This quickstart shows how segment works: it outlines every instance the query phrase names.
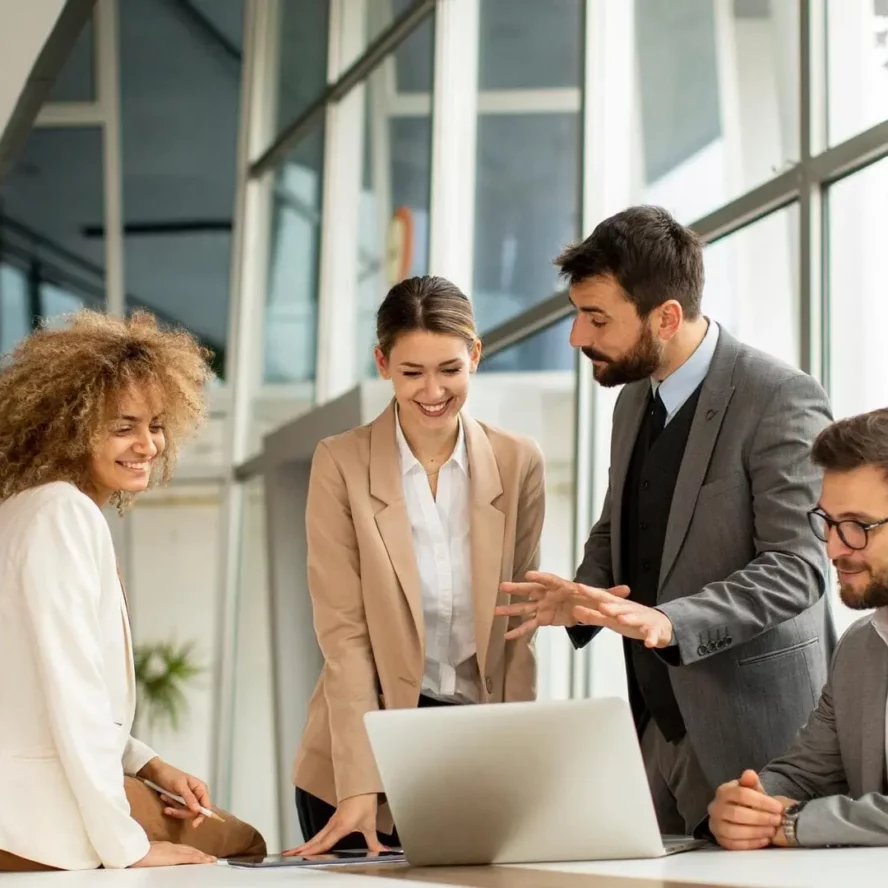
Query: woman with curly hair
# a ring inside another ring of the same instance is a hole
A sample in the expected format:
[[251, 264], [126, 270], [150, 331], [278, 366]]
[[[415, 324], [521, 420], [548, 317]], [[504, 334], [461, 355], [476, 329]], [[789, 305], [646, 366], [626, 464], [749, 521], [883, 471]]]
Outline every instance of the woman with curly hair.
[[[200, 426], [205, 416], [205, 387], [211, 376], [207, 354], [187, 332], [161, 330], [151, 315], [139, 311], [126, 321], [83, 310], [63, 328], [42, 328], [21, 342], [0, 370], [0, 676], [0, 870], [117, 868], [209, 863], [217, 856], [265, 852], [262, 837], [251, 827], [228, 815], [203, 817], [211, 802], [205, 784], [160, 759], [151, 749], [131, 736], [136, 701], [133, 657], [126, 601], [103, 508], [112, 502], [121, 514], [139, 492], [171, 478], [180, 444]], [[158, 795], [137, 777], [184, 797], [185, 806]]]

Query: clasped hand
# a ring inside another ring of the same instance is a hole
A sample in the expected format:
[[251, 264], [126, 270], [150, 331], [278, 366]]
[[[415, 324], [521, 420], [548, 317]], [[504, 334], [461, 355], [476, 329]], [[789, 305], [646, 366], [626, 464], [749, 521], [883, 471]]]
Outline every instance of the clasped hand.
[[564, 626], [589, 625], [611, 629], [626, 637], [643, 641], [647, 648], [661, 648], [673, 643], [673, 626], [668, 617], [659, 610], [628, 600], [629, 587], [622, 585], [604, 589], [588, 586], [547, 573], [534, 571], [526, 573], [525, 582], [506, 582], [501, 584], [500, 591], [512, 597], [526, 600], [496, 607], [495, 614], [502, 616], [523, 618], [523, 622], [508, 631], [506, 639], [518, 638], [531, 633], [541, 626]]
[[795, 802], [787, 797], [768, 795], [755, 771], [747, 770], [736, 780], [721, 785], [708, 809], [710, 830], [720, 845], [729, 850], [750, 850], [764, 848], [770, 845], [786, 847], [788, 843], [782, 827], [782, 816], [784, 809]]

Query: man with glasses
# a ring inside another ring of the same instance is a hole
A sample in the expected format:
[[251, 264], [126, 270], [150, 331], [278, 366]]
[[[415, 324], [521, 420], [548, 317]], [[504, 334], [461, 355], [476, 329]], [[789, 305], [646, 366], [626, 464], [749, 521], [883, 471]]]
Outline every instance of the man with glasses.
[[608, 488], [599, 520], [590, 534], [574, 580], [534, 572], [522, 583], [503, 583], [502, 591], [528, 600], [498, 607], [498, 615], [525, 618], [507, 637], [530, 633], [540, 626], [565, 625], [576, 648], [589, 643], [600, 630], [622, 634], [630, 701], [661, 832], [684, 834], [702, 821], [715, 788], [745, 767], [761, 767], [787, 747], [809, 716], [824, 683], [835, 637], [824, 600], [829, 565], [804, 515], [816, 503], [822, 476], [811, 460], [811, 444], [832, 419], [826, 394], [814, 378], [738, 341], [702, 311], [704, 273], [703, 248], [699, 238], [659, 207], [632, 207], [601, 222], [585, 241], [566, 250], [557, 262], [570, 285], [570, 300], [577, 309], [570, 340], [592, 363], [594, 377], [602, 386], [622, 386], [613, 414]]
[[842, 602], [853, 610], [876, 609], [853, 625], [840, 640], [819, 704], [788, 753], [767, 765], [760, 775], [751, 770], [720, 786], [709, 809], [711, 832], [724, 848], [738, 850], [768, 846], [888, 845], [888, 796], [886, 792], [886, 703], [888, 699], [888, 527], [888, 411], [884, 409], [840, 421], [822, 432], [814, 444], [813, 459], [825, 471], [819, 505], [807, 514], [814, 532], [826, 545], [827, 554], [836, 569]]

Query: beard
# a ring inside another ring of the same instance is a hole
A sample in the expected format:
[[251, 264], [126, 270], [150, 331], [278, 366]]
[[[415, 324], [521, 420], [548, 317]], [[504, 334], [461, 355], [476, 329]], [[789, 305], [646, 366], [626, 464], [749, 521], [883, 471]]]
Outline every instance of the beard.
[[[861, 591], [849, 584], [839, 582], [840, 599], [848, 608], [855, 610], [866, 610], [888, 606], [888, 571], [875, 572], [870, 569], [870, 581]], [[833, 563], [838, 568], [858, 569], [861, 565], [846, 563], [840, 560]]]
[[621, 357], [613, 358], [603, 354], [594, 349], [587, 347], [581, 349], [585, 356], [591, 360], [603, 362], [603, 366], [593, 366], [593, 373], [595, 380], [604, 387], [614, 387], [642, 380], [651, 377], [659, 368], [662, 361], [662, 346], [654, 337], [648, 325], [644, 323], [638, 339], [631, 349]]

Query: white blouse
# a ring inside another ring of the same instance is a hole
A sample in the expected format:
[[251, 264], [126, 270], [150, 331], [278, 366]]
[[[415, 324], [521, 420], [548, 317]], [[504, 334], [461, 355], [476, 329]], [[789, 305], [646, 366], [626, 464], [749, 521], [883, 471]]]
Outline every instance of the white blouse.
[[448, 702], [479, 702], [481, 698], [480, 677], [476, 653], [470, 546], [470, 488], [468, 455], [462, 422], [453, 453], [439, 471], [437, 497], [433, 496], [425, 470], [411, 451], [398, 420], [396, 426], [407, 512], [412, 530], [414, 549], [421, 584], [425, 633], [425, 661], [422, 694]]

